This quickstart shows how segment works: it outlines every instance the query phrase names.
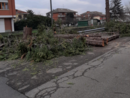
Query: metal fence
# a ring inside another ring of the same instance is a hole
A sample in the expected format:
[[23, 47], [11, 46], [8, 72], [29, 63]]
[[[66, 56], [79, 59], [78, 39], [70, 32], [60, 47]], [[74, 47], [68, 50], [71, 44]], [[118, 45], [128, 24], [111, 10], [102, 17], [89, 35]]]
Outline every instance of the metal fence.
[[105, 27], [101, 27], [103, 28], [90, 29], [88, 30], [78, 31], [78, 33], [86, 33], [98, 31], [104, 31], [105, 29]]

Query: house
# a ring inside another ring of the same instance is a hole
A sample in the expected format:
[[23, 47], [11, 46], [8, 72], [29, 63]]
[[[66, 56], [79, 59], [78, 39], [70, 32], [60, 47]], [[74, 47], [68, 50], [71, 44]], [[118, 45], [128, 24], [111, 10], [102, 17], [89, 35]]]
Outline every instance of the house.
[[106, 16], [104, 15], [100, 15], [98, 16], [94, 16], [93, 19], [97, 19], [101, 21], [105, 21], [106, 20]]
[[15, 9], [15, 0], [0, 0], [0, 33], [5, 32], [15, 31], [14, 30], [14, 24], [13, 17], [14, 19], [16, 14]]
[[90, 20], [94, 18], [92, 17], [98, 16], [102, 16], [104, 14], [102, 12], [94, 11], [88, 11], [86, 12], [81, 14], [80, 16], [81, 20]]
[[81, 16], [79, 15], [77, 15], [76, 18], [79, 22], [81, 20]]
[[14, 20], [15, 22], [19, 21], [23, 19], [27, 19], [28, 12], [27, 14], [27, 12], [16, 9], [16, 16]]
[[[58, 8], [52, 11], [53, 13], [53, 17], [54, 21], [57, 21], [58, 19], [62, 21], [66, 21], [66, 14], [69, 13], [73, 13], [76, 20], [76, 13], [78, 12], [68, 9], [62, 8]], [[49, 17], [51, 17], [51, 12], [48, 12], [46, 15]]]

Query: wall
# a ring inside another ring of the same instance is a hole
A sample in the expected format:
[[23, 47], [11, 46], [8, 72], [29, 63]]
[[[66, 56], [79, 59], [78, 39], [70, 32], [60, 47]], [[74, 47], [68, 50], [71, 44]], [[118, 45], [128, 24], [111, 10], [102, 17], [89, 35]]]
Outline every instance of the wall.
[[8, 0], [8, 8], [10, 9], [4, 10], [0, 10], [0, 15], [16, 15], [15, 8], [15, 0]]
[[54, 13], [53, 16], [53, 18], [56, 22], [58, 20], [58, 16], [59, 14], [58, 13]]
[[4, 19], [0, 19], [0, 33], [6, 32], [5, 31], [5, 24]]
[[[58, 13], [53, 13], [53, 18], [56, 22], [59, 18], [58, 15], [60, 14]], [[66, 13], [63, 12], [61, 15], [65, 15], [65, 17], [60, 17], [64, 22], [66, 18]], [[73, 14], [76, 15], [76, 13]], [[76, 18], [77, 17], [73, 18], [76, 19]]]
[[100, 16], [96, 16], [92, 19], [96, 19], [101, 20], [101, 17]]

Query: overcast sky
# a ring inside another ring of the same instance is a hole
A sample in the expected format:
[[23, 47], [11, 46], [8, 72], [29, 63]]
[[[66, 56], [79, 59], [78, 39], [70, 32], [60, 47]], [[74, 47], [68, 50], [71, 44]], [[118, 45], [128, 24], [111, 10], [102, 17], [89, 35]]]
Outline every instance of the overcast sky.
[[[87, 11], [99, 11], [105, 13], [105, 0], [52, 0], [53, 4], [53, 9], [60, 8], [66, 8], [77, 11], [78, 13], [79, 14], [80, 14]], [[25, 11], [29, 9], [33, 10], [35, 14], [39, 14], [46, 15], [46, 13], [50, 11], [50, 0], [15, 0], [16, 5], [16, 9], [22, 10]], [[124, 5], [128, 3], [129, 0], [122, 0], [122, 2]]]

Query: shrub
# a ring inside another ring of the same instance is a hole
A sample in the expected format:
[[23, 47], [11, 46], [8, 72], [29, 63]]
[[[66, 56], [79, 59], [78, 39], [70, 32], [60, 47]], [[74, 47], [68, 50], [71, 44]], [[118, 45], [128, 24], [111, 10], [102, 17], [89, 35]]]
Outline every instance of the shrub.
[[35, 29], [39, 29], [37, 28], [38, 26], [38, 25], [42, 23], [43, 24], [46, 26], [52, 26], [50, 25], [51, 23], [51, 19], [47, 17], [43, 16], [39, 16], [33, 15], [35, 16], [30, 16], [32, 17], [28, 16], [28, 18], [26, 20], [22, 20], [15, 22], [14, 27], [15, 25], [15, 30], [18, 31], [18, 30], [22, 30], [24, 29], [22, 28], [27, 26], [32, 28]]
[[0, 42], [3, 42], [3, 37], [0, 33]]

